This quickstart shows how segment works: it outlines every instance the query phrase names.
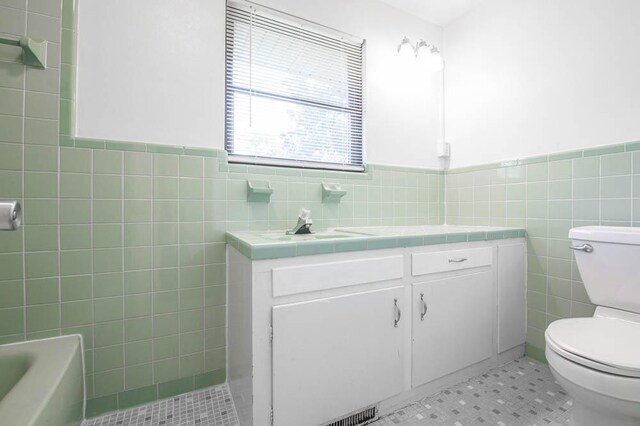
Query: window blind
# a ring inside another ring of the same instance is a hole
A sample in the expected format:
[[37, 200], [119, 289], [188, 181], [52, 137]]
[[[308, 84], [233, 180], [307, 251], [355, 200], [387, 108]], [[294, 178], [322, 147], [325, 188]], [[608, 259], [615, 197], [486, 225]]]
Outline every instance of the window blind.
[[227, 2], [226, 17], [226, 78], [225, 143], [231, 161], [262, 164], [347, 170], [363, 170], [363, 41], [321, 30], [315, 26], [250, 3], [232, 0]]

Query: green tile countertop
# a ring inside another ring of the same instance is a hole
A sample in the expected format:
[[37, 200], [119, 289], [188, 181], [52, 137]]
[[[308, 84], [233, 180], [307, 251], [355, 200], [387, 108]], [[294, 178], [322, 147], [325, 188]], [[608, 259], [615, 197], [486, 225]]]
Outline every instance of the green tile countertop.
[[525, 237], [525, 230], [520, 228], [488, 227], [480, 226], [428, 225], [427, 226], [349, 227], [321, 230], [314, 230], [315, 234], [287, 236], [284, 231], [249, 231], [227, 232], [226, 241], [251, 260], [260, 260], [344, 252], [420, 246], [440, 244], [503, 239]]

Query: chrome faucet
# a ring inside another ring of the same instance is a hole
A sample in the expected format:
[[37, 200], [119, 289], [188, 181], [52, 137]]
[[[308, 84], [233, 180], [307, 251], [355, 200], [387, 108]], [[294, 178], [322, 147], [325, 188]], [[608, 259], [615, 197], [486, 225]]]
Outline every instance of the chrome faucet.
[[301, 208], [299, 212], [298, 220], [296, 226], [292, 229], [286, 231], [286, 235], [301, 234], [311, 234], [310, 228], [312, 224], [312, 221], [310, 217], [311, 215], [311, 211], [305, 208]]

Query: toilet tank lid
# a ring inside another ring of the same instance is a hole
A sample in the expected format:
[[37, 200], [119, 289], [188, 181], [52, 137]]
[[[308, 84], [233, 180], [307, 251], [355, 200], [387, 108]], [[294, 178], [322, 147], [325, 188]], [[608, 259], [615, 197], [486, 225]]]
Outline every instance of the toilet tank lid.
[[603, 242], [640, 245], [640, 227], [624, 227], [602, 226], [585, 226], [573, 228], [569, 231], [569, 238], [579, 240]]

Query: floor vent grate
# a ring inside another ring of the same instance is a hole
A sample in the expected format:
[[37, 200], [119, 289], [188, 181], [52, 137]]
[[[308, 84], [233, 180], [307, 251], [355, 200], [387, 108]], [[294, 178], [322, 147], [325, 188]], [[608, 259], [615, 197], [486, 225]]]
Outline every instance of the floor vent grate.
[[376, 418], [377, 414], [377, 407], [370, 407], [359, 412], [355, 413], [326, 425], [327, 426], [354, 426], [363, 424], [367, 422]]

